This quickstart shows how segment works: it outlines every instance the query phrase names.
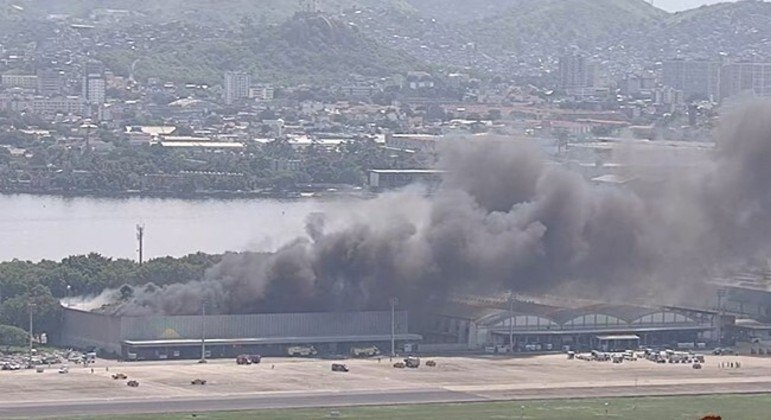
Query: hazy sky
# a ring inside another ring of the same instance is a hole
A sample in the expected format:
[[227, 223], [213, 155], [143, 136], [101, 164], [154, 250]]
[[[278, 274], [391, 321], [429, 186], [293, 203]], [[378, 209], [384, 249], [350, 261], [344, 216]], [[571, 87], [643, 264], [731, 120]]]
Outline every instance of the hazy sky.
[[698, 7], [702, 5], [719, 3], [729, 1], [736, 1], [734, 0], [653, 0], [654, 5], [665, 10], [670, 11], [676, 11], [688, 9]]

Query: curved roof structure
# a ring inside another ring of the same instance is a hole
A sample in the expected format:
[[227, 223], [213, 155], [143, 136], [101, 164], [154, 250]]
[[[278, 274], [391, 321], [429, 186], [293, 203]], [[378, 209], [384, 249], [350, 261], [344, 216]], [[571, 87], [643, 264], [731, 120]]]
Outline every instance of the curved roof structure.
[[513, 302], [513, 310], [511, 314], [507, 309], [483, 307], [457, 304], [448, 305], [440, 314], [453, 317], [469, 319], [478, 325], [493, 328], [508, 328], [511, 323], [517, 329], [528, 329], [567, 330], [591, 328], [645, 327], [666, 325], [670, 326], [698, 324], [695, 320], [672, 309], [653, 307], [628, 305], [596, 304], [574, 308], [560, 308], [528, 302]]

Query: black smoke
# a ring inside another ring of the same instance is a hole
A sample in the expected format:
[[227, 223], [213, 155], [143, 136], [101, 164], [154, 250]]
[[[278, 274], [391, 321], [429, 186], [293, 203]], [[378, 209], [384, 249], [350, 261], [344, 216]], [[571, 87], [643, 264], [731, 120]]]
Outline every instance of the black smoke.
[[332, 215], [312, 214], [307, 221], [307, 237], [299, 238], [273, 253], [228, 255], [199, 282], [181, 283], [149, 291], [136, 289], [133, 298], [115, 309], [122, 314], [190, 314], [199, 312], [203, 298], [215, 312], [228, 313], [386, 309], [390, 297], [398, 297], [405, 308], [422, 308], [443, 300], [448, 293], [512, 290], [524, 293], [550, 292], [562, 289], [587, 295], [644, 298], [659, 301], [686, 296], [714, 269], [751, 257], [765, 256], [771, 243], [771, 118], [771, 106], [757, 103], [725, 118], [718, 133], [714, 158], [697, 168], [686, 166], [669, 174], [664, 180], [638, 180], [648, 188], [598, 187], [560, 166], [550, 163], [531, 145], [502, 139], [452, 141], [442, 152], [439, 164], [446, 172], [442, 185], [429, 196], [413, 189], [389, 194], [366, 203], [366, 214], [338, 226], [328, 222]]

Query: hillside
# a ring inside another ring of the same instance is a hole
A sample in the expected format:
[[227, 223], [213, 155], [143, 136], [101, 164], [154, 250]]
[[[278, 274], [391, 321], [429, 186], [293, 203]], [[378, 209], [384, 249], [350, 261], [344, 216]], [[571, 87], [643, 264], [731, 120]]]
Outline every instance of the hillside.
[[[174, 20], [181, 20], [197, 24], [218, 25], [237, 22], [246, 17], [258, 22], [269, 23], [281, 23], [300, 10], [300, 0], [130, 0], [17, 0], [16, 3], [24, 6], [31, 15], [42, 16], [53, 13], [71, 14], [78, 16], [87, 16], [90, 11], [98, 8], [121, 9], [135, 12], [145, 19], [157, 22], [166, 22]], [[379, 9], [392, 9], [407, 12], [415, 11], [404, 0], [319, 0], [319, 10], [337, 14], [340, 10], [355, 7], [365, 7]]]
[[707, 58], [714, 58], [721, 52], [728, 52], [729, 58], [751, 60], [771, 58], [771, 44], [769, 40], [769, 28], [771, 28], [771, 3], [758, 1], [742, 1], [734, 3], [726, 3], [707, 6], [671, 15], [665, 22], [654, 29], [629, 38], [630, 44], [647, 53], [674, 56], [680, 55]]
[[135, 51], [124, 49], [115, 49], [104, 53], [100, 56], [111, 69], [127, 69], [132, 61], [141, 57], [141, 65], [137, 66], [137, 76], [141, 78], [161, 75], [172, 80], [220, 83], [223, 71], [237, 69], [247, 71], [258, 81], [277, 83], [281, 82], [338, 81], [357, 75], [380, 77], [416, 69], [426, 69], [425, 64], [410, 56], [390, 49], [371, 40], [355, 27], [336, 19], [321, 15], [297, 14], [280, 25], [261, 28], [256, 28], [252, 33], [232, 32], [218, 38], [207, 38], [176, 43], [159, 43], [148, 51]]
[[594, 10], [594, 6], [598, 5], [604, 9], [606, 5], [610, 5], [625, 12], [637, 15], [643, 18], [651, 18], [663, 16], [664, 12], [651, 6], [643, 0], [617, 0], [608, 2], [603, 0], [597, 1], [588, 0], [580, 1], [561, 0], [557, 2], [546, 0], [478, 0], [474, 1], [460, 0], [406, 0], [410, 5], [424, 16], [434, 18], [444, 22], [467, 22], [495, 17], [505, 14], [531, 14], [540, 10], [552, 9], [560, 3], [564, 3], [563, 8], [570, 7], [584, 8], [588, 6]]
[[484, 50], [495, 53], [503, 51], [522, 52], [536, 48], [541, 50], [552, 51], [573, 45], [590, 48], [609, 39], [623, 38], [630, 30], [647, 26], [667, 18], [668, 14], [654, 7], [642, 0], [516, 0], [508, 2], [509, 8], [497, 15], [465, 24], [462, 30]]

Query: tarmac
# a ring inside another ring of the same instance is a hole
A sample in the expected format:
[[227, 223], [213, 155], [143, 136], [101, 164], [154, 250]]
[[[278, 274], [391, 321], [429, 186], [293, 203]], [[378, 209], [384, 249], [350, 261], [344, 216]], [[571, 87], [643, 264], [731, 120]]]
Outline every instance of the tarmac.
[[[337, 407], [360, 405], [379, 405], [540, 399], [667, 395], [691, 395], [737, 393], [764, 393], [771, 389], [771, 357], [725, 356], [708, 356], [702, 369], [693, 369], [690, 364], [657, 364], [643, 359], [621, 363], [569, 360], [563, 355], [521, 357], [436, 357], [437, 367], [425, 367], [426, 357], [418, 369], [395, 369], [388, 358], [343, 361], [351, 370], [346, 373], [330, 371], [332, 360], [275, 358], [264, 358], [261, 364], [237, 366], [233, 360], [215, 360], [203, 365], [191, 361], [135, 362], [131, 363], [99, 360], [88, 368], [71, 364], [69, 374], [59, 374], [57, 365], [41, 373], [31, 370], [0, 372], [0, 418], [53, 417], [142, 413], [195, 412], [282, 408]], [[127, 380], [113, 380], [111, 375], [119, 372], [128, 376]], [[139, 381], [140, 387], [130, 388], [125, 383], [131, 379]], [[191, 381], [198, 378], [206, 379], [206, 385], [192, 385]], [[741, 368], [719, 367], [732, 362], [740, 362]]]

